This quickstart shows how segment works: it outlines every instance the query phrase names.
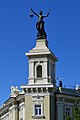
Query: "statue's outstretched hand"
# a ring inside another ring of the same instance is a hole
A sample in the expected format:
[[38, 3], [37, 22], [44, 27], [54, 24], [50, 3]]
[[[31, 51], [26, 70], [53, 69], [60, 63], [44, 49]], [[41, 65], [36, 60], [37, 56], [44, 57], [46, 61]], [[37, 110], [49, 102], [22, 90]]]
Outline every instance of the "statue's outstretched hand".
[[47, 17], [51, 11], [49, 10], [47, 14]]

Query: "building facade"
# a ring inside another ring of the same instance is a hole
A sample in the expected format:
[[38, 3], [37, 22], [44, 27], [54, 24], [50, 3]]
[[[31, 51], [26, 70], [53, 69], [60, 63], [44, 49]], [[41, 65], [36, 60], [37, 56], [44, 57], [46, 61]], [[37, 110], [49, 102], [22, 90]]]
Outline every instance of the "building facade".
[[72, 89], [64, 88], [63, 89], [62, 84], [61, 80], [59, 86], [56, 86], [56, 81], [55, 77], [56, 73], [56, 63], [58, 60], [56, 56], [54, 54], [48, 47], [48, 41], [45, 39], [37, 39], [36, 42], [36, 46], [31, 50], [27, 53], [25, 53], [26, 57], [27, 55], [29, 59], [28, 65], [29, 63], [29, 71], [28, 84], [23, 86], [21, 86], [22, 91], [19, 91], [17, 87], [12, 86], [11, 88], [11, 92], [10, 97], [0, 108], [0, 120], [40, 120], [38, 119], [45, 120], [66, 120], [66, 117], [69, 116], [73, 117], [73, 109], [76, 104], [80, 109], [80, 90], [78, 86], [76, 89]]

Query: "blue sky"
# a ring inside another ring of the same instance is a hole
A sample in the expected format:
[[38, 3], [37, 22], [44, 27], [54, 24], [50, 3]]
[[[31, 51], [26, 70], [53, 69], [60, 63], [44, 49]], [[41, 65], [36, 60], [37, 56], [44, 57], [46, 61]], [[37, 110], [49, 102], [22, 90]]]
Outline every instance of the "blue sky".
[[37, 17], [35, 15], [33, 18], [29, 18], [30, 8], [33, 8], [38, 14], [40, 10], [43, 10], [44, 16], [48, 11], [50, 8], [51, 12], [49, 16], [49, 17], [45, 19], [45, 29], [48, 37], [47, 38], [49, 47], [58, 58], [59, 60], [56, 64], [56, 77], [58, 77], [62, 78], [63, 84], [63, 86], [68, 87], [74, 88], [75, 85], [78, 84], [80, 85], [80, 0], [0, 0], [0, 105], [8, 99], [10, 94], [10, 89], [11, 85], [18, 86], [18, 87], [23, 84], [27, 84], [28, 78], [28, 59], [25, 55], [25, 53], [34, 47], [36, 42], [36, 37], [37, 31], [35, 27], [35, 25], [37, 21]]

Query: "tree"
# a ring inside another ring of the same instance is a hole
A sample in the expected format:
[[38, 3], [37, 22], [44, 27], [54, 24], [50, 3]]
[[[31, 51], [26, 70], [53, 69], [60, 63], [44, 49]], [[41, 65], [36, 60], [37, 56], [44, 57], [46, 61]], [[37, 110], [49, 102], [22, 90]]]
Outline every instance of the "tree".
[[80, 106], [75, 105], [73, 109], [73, 117], [69, 116], [66, 117], [66, 120], [80, 120]]
[[72, 119], [69, 115], [68, 117], [67, 115], [66, 120], [72, 120]]
[[75, 105], [74, 108], [73, 112], [74, 118], [74, 120], [80, 120], [80, 107], [79, 107]]

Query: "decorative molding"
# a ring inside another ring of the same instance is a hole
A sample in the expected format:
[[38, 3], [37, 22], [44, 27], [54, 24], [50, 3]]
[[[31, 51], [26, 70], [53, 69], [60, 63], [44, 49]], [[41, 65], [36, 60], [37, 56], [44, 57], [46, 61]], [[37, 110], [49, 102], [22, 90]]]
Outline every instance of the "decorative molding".
[[39, 102], [43, 102], [44, 98], [44, 96], [36, 95], [38, 96], [32, 96], [33, 98], [33, 102], [37, 102], [35, 103]]

